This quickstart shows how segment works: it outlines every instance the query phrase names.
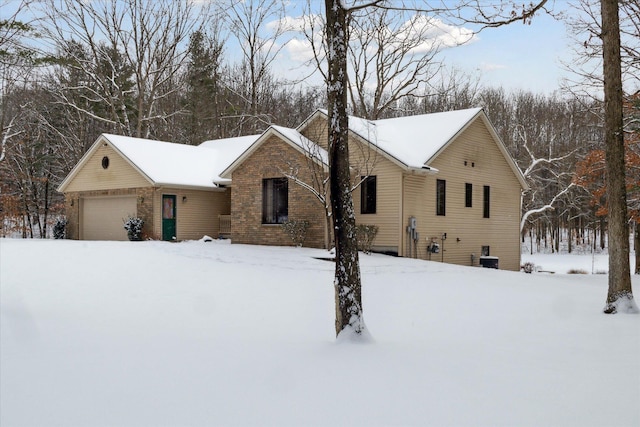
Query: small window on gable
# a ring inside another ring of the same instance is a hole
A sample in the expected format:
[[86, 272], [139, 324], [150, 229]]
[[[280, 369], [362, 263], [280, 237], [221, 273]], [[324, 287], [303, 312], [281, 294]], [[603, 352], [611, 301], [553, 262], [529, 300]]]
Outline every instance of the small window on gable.
[[446, 198], [446, 181], [438, 179], [437, 181], [436, 196], [436, 214], [440, 216], [445, 216]]
[[465, 207], [472, 207], [472, 193], [473, 185], [470, 183], [466, 183], [465, 186]]
[[103, 169], [107, 169], [109, 167], [109, 163], [110, 163], [109, 157], [105, 156], [102, 159], [101, 164], [103, 168]]
[[288, 182], [286, 178], [273, 178], [271, 179], [263, 179], [263, 186], [262, 193], [263, 201], [262, 224], [281, 224], [288, 220]]
[[377, 183], [376, 176], [369, 176], [365, 177], [362, 177], [361, 190], [361, 214], [376, 214], [376, 201], [377, 197], [376, 195], [377, 187], [376, 189]]

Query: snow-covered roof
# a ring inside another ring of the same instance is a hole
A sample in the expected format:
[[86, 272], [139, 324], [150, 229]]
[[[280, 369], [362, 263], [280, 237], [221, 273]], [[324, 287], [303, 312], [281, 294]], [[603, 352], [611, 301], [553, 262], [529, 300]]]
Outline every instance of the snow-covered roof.
[[[428, 162], [479, 114], [483, 110], [480, 108], [469, 109], [378, 120], [370, 120], [349, 116], [349, 129], [360, 137], [374, 145], [384, 153], [409, 168], [414, 168], [418, 169], [428, 167]], [[319, 110], [326, 116], [326, 110]]]
[[216, 155], [214, 159], [213, 168], [216, 174], [214, 181], [216, 183], [223, 183], [226, 181], [220, 176], [222, 172], [246, 151], [260, 136], [259, 134], [253, 135], [205, 141], [198, 146], [200, 147], [215, 151]]
[[208, 141], [198, 146], [194, 146], [106, 134], [103, 136], [108, 139], [116, 149], [124, 155], [157, 185], [175, 185], [191, 187], [205, 187], [214, 188], [220, 180], [219, 173], [224, 169], [247, 148], [255, 140], [256, 136], [223, 139], [215, 141]]
[[218, 174], [250, 146], [257, 136], [222, 139], [215, 141], [208, 141], [198, 146], [194, 146], [111, 134], [102, 134], [60, 186], [59, 191], [62, 191], [101, 143], [107, 142], [119, 153], [153, 185], [165, 185], [194, 188], [216, 188], [218, 183], [224, 182]]
[[416, 168], [427, 166], [429, 161], [467, 125], [481, 111], [480, 107], [462, 110], [436, 113], [371, 121], [350, 117], [349, 126], [352, 131], [378, 147], [409, 167]]
[[[219, 185], [231, 182], [231, 172], [271, 136], [275, 135], [305, 155], [313, 154], [314, 159], [326, 167], [328, 163], [328, 152], [299, 133], [315, 114], [327, 115], [326, 110], [319, 110], [296, 129], [279, 126], [271, 126], [262, 134], [206, 141], [198, 146], [194, 146], [107, 134], [103, 134], [59, 187], [62, 192], [66, 186], [103, 139], [109, 142], [125, 159], [154, 185], [165, 185], [202, 188], [215, 188]], [[523, 186], [527, 188], [526, 182], [480, 107], [462, 110], [378, 120], [373, 121], [349, 116], [349, 127], [351, 131], [370, 143], [395, 163], [404, 168], [437, 171], [429, 166], [430, 162], [474, 120], [479, 116], [484, 120], [502, 152]]]
[[[503, 144], [482, 108], [472, 108], [459, 110], [378, 120], [370, 120], [349, 116], [349, 130], [376, 147], [381, 153], [405, 169], [438, 171], [429, 165], [448, 145], [476, 119], [482, 119], [502, 154], [519, 181], [523, 189], [529, 188], [526, 180]], [[299, 126], [298, 130], [302, 131], [314, 116], [319, 113], [327, 117], [327, 111], [320, 109]]]

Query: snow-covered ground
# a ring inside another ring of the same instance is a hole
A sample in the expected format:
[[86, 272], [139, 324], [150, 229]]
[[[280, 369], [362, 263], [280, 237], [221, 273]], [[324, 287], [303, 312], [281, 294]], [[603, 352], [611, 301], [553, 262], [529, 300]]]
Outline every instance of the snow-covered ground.
[[[508, 272], [373, 255], [361, 257], [365, 321], [376, 342], [364, 344], [334, 342], [333, 263], [314, 258], [327, 256], [322, 250], [234, 245], [222, 242], [94, 242], [0, 239], [0, 426], [361, 426], [640, 426], [640, 315], [602, 315], [608, 276], [562, 274], [575, 267], [591, 272], [592, 256], [537, 255], [532, 261], [555, 274]], [[638, 277], [633, 281], [638, 299]]]

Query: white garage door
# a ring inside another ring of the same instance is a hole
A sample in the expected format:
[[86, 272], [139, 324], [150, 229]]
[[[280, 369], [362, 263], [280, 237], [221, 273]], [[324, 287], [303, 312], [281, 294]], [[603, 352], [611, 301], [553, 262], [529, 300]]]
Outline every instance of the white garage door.
[[135, 196], [133, 197], [117, 197], [87, 198], [83, 199], [82, 213], [81, 218], [82, 240], [127, 240], [127, 232], [123, 227], [125, 219], [129, 216], [136, 215], [137, 209], [137, 200]]

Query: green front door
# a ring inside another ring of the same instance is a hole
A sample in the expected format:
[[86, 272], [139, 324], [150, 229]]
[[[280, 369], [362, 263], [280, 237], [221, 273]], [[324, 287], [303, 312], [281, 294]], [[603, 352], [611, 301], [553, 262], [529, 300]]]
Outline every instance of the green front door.
[[172, 241], [177, 239], [176, 232], [176, 195], [162, 195], [162, 239], [166, 241]]

